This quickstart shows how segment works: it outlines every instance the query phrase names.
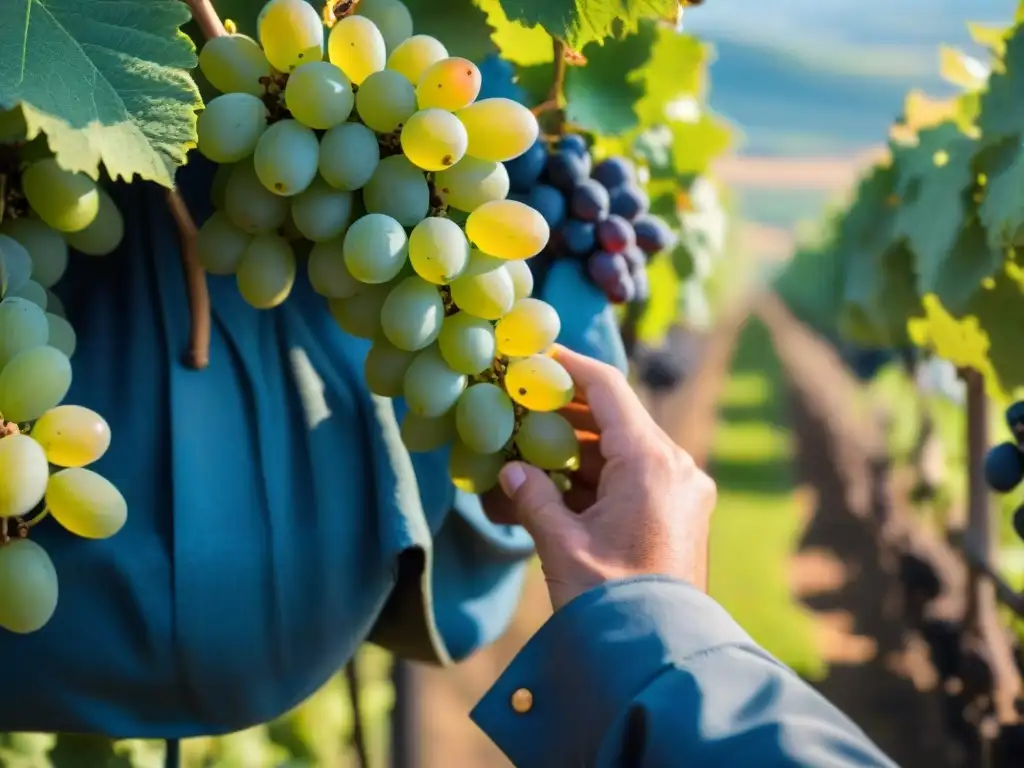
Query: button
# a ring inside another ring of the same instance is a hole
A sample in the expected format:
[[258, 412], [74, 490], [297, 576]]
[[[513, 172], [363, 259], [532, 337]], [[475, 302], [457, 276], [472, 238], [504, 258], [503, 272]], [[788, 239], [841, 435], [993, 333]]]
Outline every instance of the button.
[[533, 705], [533, 695], [531, 691], [525, 688], [520, 688], [513, 693], [511, 699], [511, 704], [514, 711], [520, 714], [524, 714], [530, 711]]

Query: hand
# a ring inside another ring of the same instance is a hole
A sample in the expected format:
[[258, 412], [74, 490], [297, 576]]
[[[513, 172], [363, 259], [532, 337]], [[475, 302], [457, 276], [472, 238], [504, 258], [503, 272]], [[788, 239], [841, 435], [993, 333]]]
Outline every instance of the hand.
[[573, 487], [564, 497], [544, 471], [516, 461], [502, 469], [501, 488], [508, 500], [503, 504], [491, 494], [484, 507], [496, 522], [522, 524], [534, 538], [555, 611], [590, 588], [611, 580], [650, 574], [672, 576], [689, 581], [702, 590], [707, 587], [707, 551], [710, 517], [716, 502], [716, 486], [650, 417], [618, 369], [558, 346], [555, 355], [574, 379], [578, 396], [562, 413], [573, 424], [581, 443], [581, 468], [571, 476]]

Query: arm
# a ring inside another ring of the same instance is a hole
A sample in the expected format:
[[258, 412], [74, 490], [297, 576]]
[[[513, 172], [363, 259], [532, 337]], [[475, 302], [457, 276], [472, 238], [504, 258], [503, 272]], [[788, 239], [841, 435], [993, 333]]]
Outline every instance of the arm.
[[[473, 718], [517, 766], [632, 766], [639, 768], [686, 765], [772, 768], [776, 766], [894, 766], [855, 725], [790, 670], [759, 648], [717, 603], [685, 582], [654, 575], [608, 583], [588, 591], [558, 611], [527, 645], [473, 712]], [[530, 690], [533, 705], [526, 712], [517, 712], [530, 697], [519, 690]]]

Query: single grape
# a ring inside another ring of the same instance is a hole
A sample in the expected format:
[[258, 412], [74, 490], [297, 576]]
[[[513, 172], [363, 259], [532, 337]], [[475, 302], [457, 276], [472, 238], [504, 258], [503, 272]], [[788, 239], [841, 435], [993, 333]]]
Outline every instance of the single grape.
[[348, 16], [338, 21], [331, 30], [328, 40], [328, 55], [331, 62], [342, 69], [353, 84], [359, 86], [370, 74], [384, 69], [387, 58], [387, 48], [381, 32], [370, 19], [360, 16]]
[[355, 104], [355, 97], [349, 79], [336, 65], [325, 61], [311, 61], [300, 66], [289, 76], [284, 93], [285, 103], [293, 118], [305, 126], [315, 129], [328, 129], [346, 121], [349, 117]]
[[316, 177], [319, 163], [319, 143], [313, 130], [294, 120], [282, 120], [269, 127], [260, 138], [254, 154], [254, 166], [258, 177], [268, 190], [282, 196], [292, 196], [306, 189]]
[[368, 389], [376, 395], [393, 398], [402, 396], [404, 387], [404, 376], [416, 355], [416, 351], [408, 351], [397, 348], [385, 338], [379, 336], [374, 340], [364, 361], [364, 376]]
[[354, 200], [352, 193], [335, 189], [321, 178], [316, 178], [307, 189], [292, 198], [291, 207], [291, 216], [296, 228], [303, 237], [315, 243], [332, 239], [345, 233], [352, 219], [353, 214]]
[[253, 154], [260, 138], [267, 129], [268, 110], [260, 99], [247, 93], [227, 93], [218, 96], [208, 102], [199, 115], [196, 126], [199, 152], [215, 163], [234, 163]]
[[[77, 232], [64, 234], [67, 245], [82, 254], [93, 256], [105, 256], [113, 252], [122, 242], [125, 230], [123, 217], [115, 202], [103, 188], [98, 188], [100, 203], [96, 218], [85, 228]], [[51, 277], [55, 272], [48, 269], [46, 273]]]
[[51, 514], [65, 529], [78, 536], [90, 539], [107, 539], [120, 531], [127, 519], [127, 503], [123, 496], [111, 482], [94, 471], [79, 467], [74, 467], [57, 471], [50, 477], [45, 496], [46, 504]]
[[1008, 428], [1014, 436], [1016, 441], [1020, 446], [1024, 447], [1024, 401], [1018, 401], [1009, 406], [1005, 413], [1005, 420]]
[[205, 271], [214, 275], [229, 275], [235, 273], [253, 236], [235, 225], [225, 213], [215, 211], [199, 229], [196, 245], [198, 258]]
[[410, 452], [431, 452], [454, 440], [456, 436], [454, 411], [453, 408], [438, 418], [427, 418], [411, 413], [407, 413], [402, 420], [400, 432], [403, 443]]
[[514, 407], [512, 401], [502, 389], [492, 383], [479, 383], [467, 388], [460, 397], [456, 406], [456, 426], [459, 438], [464, 445], [477, 453], [486, 454], [495, 453], [503, 449], [512, 437], [516, 421]]
[[481, 160], [466, 156], [449, 168], [437, 172], [434, 179], [434, 184], [443, 201], [448, 205], [469, 214], [485, 203], [506, 198], [509, 191], [509, 178], [505, 166], [501, 163]]
[[566, 224], [562, 231], [564, 244], [567, 250], [574, 255], [581, 256], [589, 255], [597, 246], [596, 224], [575, 219], [571, 219]]
[[0, 286], [0, 297], [7, 292], [17, 290], [30, 280], [33, 269], [33, 262], [26, 248], [13, 238], [0, 233], [0, 260], [4, 269], [0, 273], [0, 278], [3, 282]]
[[986, 480], [991, 489], [998, 493], [1007, 493], [1013, 490], [1024, 478], [1024, 458], [1015, 443], [1006, 442], [990, 448], [985, 458], [984, 471]]
[[503, 259], [523, 259], [532, 257], [539, 253], [548, 241], [550, 230], [542, 215], [527, 205], [513, 200], [500, 200], [486, 203], [472, 212], [466, 221], [466, 234], [470, 241], [486, 254]]
[[332, 186], [340, 190], [351, 191], [361, 189], [372, 177], [380, 161], [380, 148], [376, 137], [370, 129], [358, 123], [343, 123], [327, 131], [320, 140], [319, 171], [322, 177]]
[[289, 201], [285, 198], [275, 194], [267, 189], [258, 178], [253, 163], [247, 160], [236, 165], [229, 179], [225, 192], [225, 212], [234, 224], [243, 230], [252, 234], [260, 234], [272, 232], [285, 223], [289, 213]]
[[58, 579], [52, 561], [44, 549], [30, 539], [15, 539], [0, 548], [0, 594], [4, 594], [4, 600], [0, 602], [0, 627], [19, 634], [28, 634], [39, 630], [49, 622], [55, 612], [58, 600]]
[[635, 244], [628, 247], [622, 251], [622, 255], [626, 262], [630, 274], [634, 276], [641, 273], [646, 274], [646, 265], [649, 258]]
[[439, 350], [446, 363], [456, 372], [471, 375], [477, 375], [492, 365], [496, 352], [496, 345], [494, 328], [491, 322], [474, 316], [466, 312], [459, 312], [444, 319], [438, 339]]
[[357, 219], [349, 228], [345, 236], [343, 249], [346, 267], [351, 275], [363, 283], [374, 284], [386, 283], [397, 276], [406, 262], [408, 255], [408, 239], [401, 224], [390, 216], [377, 213], [371, 213]]
[[395, 219], [404, 227], [413, 227], [427, 216], [430, 203], [429, 187], [422, 170], [413, 165], [405, 156], [399, 154], [382, 159], [379, 163], [372, 177], [363, 189], [363, 201], [367, 211], [385, 214]]
[[588, 261], [588, 272], [591, 278], [601, 289], [612, 303], [620, 304], [627, 303], [632, 300], [635, 292], [635, 287], [629, 272], [628, 264], [622, 255], [598, 251], [591, 256]]
[[448, 57], [447, 49], [441, 42], [428, 35], [413, 35], [393, 49], [387, 61], [387, 68], [399, 72], [414, 86], [419, 82], [424, 72], [433, 64]]
[[548, 412], [531, 412], [524, 417], [515, 438], [515, 443], [524, 461], [545, 470], [577, 470], [580, 463], [580, 446], [573, 427], [570, 422], [558, 413]]
[[516, 300], [522, 299], [531, 296], [534, 288], [534, 280], [532, 271], [527, 261], [524, 260], [508, 261], [504, 267], [512, 279], [514, 290], [514, 295]]
[[220, 210], [224, 210], [226, 203], [226, 189], [232, 173], [237, 164], [218, 164], [215, 171], [213, 179], [211, 183], [211, 201], [215, 209]]
[[416, 166], [427, 171], [441, 171], [458, 163], [466, 153], [468, 142], [466, 130], [462, 123], [455, 115], [441, 109], [429, 108], [418, 111], [408, 119], [401, 131], [401, 146], [406, 157]]
[[46, 412], [60, 403], [66, 395], [71, 383], [72, 373], [69, 358], [63, 353], [48, 345], [29, 348], [14, 356], [0, 372], [0, 412], [5, 420], [22, 423], [36, 420]]
[[[29, 216], [22, 217], [5, 221], [0, 227], [0, 233], [16, 241], [24, 247], [31, 260], [31, 279], [47, 288], [53, 287], [63, 275], [68, 263], [68, 248], [63, 237], [39, 219]], [[103, 208], [103, 198], [109, 199], [105, 192], [100, 188], [101, 200], [100, 210], [95, 221], [85, 229], [90, 230], [102, 216]]]
[[392, 288], [392, 284], [380, 284], [365, 287], [358, 293], [350, 297], [329, 300], [329, 309], [336, 322], [346, 332], [353, 336], [366, 339], [374, 339], [381, 332], [381, 310]]
[[222, 93], [242, 92], [258, 97], [264, 94], [264, 85], [259, 81], [270, 76], [271, 68], [265, 54], [256, 41], [247, 36], [239, 34], [229, 34], [209, 39], [203, 46], [199, 55], [199, 68], [212, 86]]
[[635, 233], [637, 245], [648, 255], [652, 255], [669, 248], [673, 245], [674, 236], [666, 223], [658, 217], [647, 215], [643, 215], [633, 220], [633, 226]]
[[390, 133], [395, 131], [408, 121], [417, 110], [415, 89], [401, 73], [388, 69], [384, 69], [369, 75], [360, 87], [356, 99], [356, 109], [363, 123], [377, 133]]
[[576, 218], [586, 221], [597, 222], [607, 217], [609, 213], [610, 200], [608, 192], [597, 182], [593, 180], [586, 180], [574, 189], [571, 200], [571, 211]]
[[321, 60], [323, 56], [323, 23], [317, 11], [303, 0], [270, 0], [262, 9], [257, 20], [258, 37], [266, 57], [274, 68], [281, 72], [288, 73], [304, 63]]
[[422, 417], [437, 418], [449, 411], [455, 404], [466, 386], [466, 376], [458, 373], [449, 368], [441, 356], [436, 346], [430, 346], [418, 354], [406, 373], [404, 384], [404, 397], [410, 412]]
[[525, 298], [517, 301], [509, 312], [498, 321], [495, 327], [495, 335], [499, 353], [508, 357], [526, 357], [543, 352], [555, 342], [561, 330], [560, 318], [554, 308], [542, 300], [533, 298]]
[[601, 221], [597, 224], [597, 237], [601, 247], [605, 251], [611, 253], [622, 253], [636, 246], [636, 237], [632, 226], [627, 220], [612, 213], [608, 218]]
[[527, 151], [538, 140], [539, 128], [536, 118], [526, 107], [508, 99], [493, 98], [476, 102], [458, 111], [457, 116], [465, 127], [468, 140], [467, 154], [478, 159], [504, 162], [517, 157]]
[[307, 268], [310, 284], [317, 293], [328, 298], [348, 298], [358, 293], [364, 284], [353, 277], [345, 264], [343, 249], [343, 237], [338, 237], [332, 240], [315, 243], [309, 254]]
[[49, 469], [44, 448], [25, 434], [13, 434], [0, 439], [0, 518], [25, 515], [32, 511], [43, 499], [49, 477]]
[[481, 84], [481, 77], [478, 68], [469, 60], [459, 57], [450, 57], [436, 62], [425, 70], [416, 84], [416, 92], [418, 104], [421, 110], [434, 108], [454, 112], [469, 106], [478, 96]]
[[547, 164], [547, 177], [550, 184], [568, 196], [581, 184], [588, 180], [591, 168], [591, 163], [589, 155], [579, 155], [560, 151], [549, 158]]
[[574, 386], [571, 376], [555, 359], [542, 355], [532, 356], [515, 360], [509, 363], [505, 377], [506, 390], [513, 400], [531, 411], [557, 411], [572, 401], [574, 394]]
[[449, 457], [449, 474], [455, 487], [464, 492], [478, 494], [486, 493], [497, 485], [499, 473], [505, 462], [503, 453], [481, 454], [472, 450], [460, 442], [456, 440]]
[[581, 157], [585, 156], [589, 157], [589, 150], [585, 139], [580, 134], [570, 134], [562, 137], [559, 141], [557, 147], [559, 152], [577, 155]]
[[261, 234], [255, 236], [247, 248], [239, 265], [236, 274], [237, 287], [243, 299], [252, 306], [258, 309], [268, 309], [280, 305], [290, 294], [296, 275], [296, 263], [294, 253], [288, 241], [279, 235], [269, 234]]
[[450, 283], [464, 270], [468, 262], [470, 249], [465, 235], [460, 227], [449, 219], [438, 217], [428, 217], [416, 225], [409, 237], [408, 251], [411, 264], [418, 275], [428, 282], [441, 285]]
[[47, 225], [61, 232], [77, 232], [88, 226], [97, 217], [99, 206], [99, 197], [97, 184], [85, 174], [68, 171], [60, 167], [54, 158], [46, 158], [30, 164], [23, 172], [21, 179], [22, 191], [31, 208]]
[[24, 298], [16, 297], [9, 297], [0, 302], [0, 371], [4, 368], [14, 357], [25, 350], [47, 344], [49, 333], [45, 312], [37, 305]]
[[413, 19], [407, 7], [399, 0], [361, 0], [356, 7], [356, 14], [366, 17], [374, 23], [384, 39], [387, 51], [393, 51], [413, 34]]
[[542, 184], [537, 184], [530, 193], [527, 204], [542, 215], [549, 227], [553, 229], [559, 227], [566, 218], [566, 204], [563, 195], [556, 188]]
[[9, 291], [7, 295], [12, 298], [21, 298], [26, 299], [45, 311], [48, 303], [48, 295], [47, 290], [37, 282], [30, 280], [16, 291]]
[[628, 221], [633, 221], [647, 212], [649, 203], [647, 196], [640, 188], [631, 183], [614, 189], [610, 193], [610, 210], [612, 214], [618, 215]]
[[520, 193], [527, 193], [536, 185], [544, 170], [548, 160], [548, 154], [544, 142], [539, 139], [522, 154], [506, 162], [505, 166], [510, 182], [510, 189]]
[[417, 351], [425, 348], [436, 340], [440, 332], [445, 314], [444, 304], [435, 286], [415, 275], [404, 279], [390, 292], [381, 310], [381, 327], [386, 338], [395, 346], [406, 351]]
[[[59, 316], [66, 319], [66, 311], [61, 300], [51, 289], [47, 289], [48, 303], [48, 312]], [[0, 367], [2, 367], [2, 363], [0, 363]]]
[[611, 157], [597, 164], [593, 169], [592, 177], [610, 191], [636, 180], [636, 170], [634, 165], [626, 159], [621, 157]]
[[49, 333], [48, 344], [62, 352], [69, 358], [73, 356], [77, 346], [77, 338], [74, 330], [70, 323], [63, 317], [48, 311], [46, 315]]
[[450, 284], [450, 288], [452, 300], [462, 311], [486, 320], [496, 320], [509, 311], [515, 300], [515, 287], [511, 277], [501, 260], [490, 257], [473, 248], [470, 255], [470, 260], [462, 274]]

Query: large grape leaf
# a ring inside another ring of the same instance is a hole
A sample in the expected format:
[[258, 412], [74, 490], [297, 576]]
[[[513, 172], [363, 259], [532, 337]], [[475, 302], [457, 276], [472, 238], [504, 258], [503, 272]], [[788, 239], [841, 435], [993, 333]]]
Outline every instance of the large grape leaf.
[[502, 58], [517, 65], [526, 66], [549, 63], [553, 60], [553, 37], [540, 26], [527, 27], [518, 22], [510, 21], [499, 0], [476, 0], [476, 4], [486, 14], [487, 22], [494, 30], [491, 38], [501, 53]]
[[987, 91], [982, 94], [980, 107], [979, 126], [986, 141], [994, 141], [1024, 132], [1024, 23], [1016, 28], [1006, 44], [1005, 55], [999, 66], [992, 74]]
[[101, 163], [111, 177], [130, 179], [136, 175], [171, 187], [174, 167], [184, 163], [187, 150], [195, 145], [195, 112], [201, 105], [199, 94], [187, 71], [196, 63], [194, 47], [179, 28], [190, 18], [188, 7], [178, 0], [0, 0], [0, 108], [21, 108], [30, 140], [43, 132], [62, 167], [98, 177]]
[[563, 40], [574, 50], [580, 51], [589, 43], [602, 44], [607, 37], [619, 37], [638, 30], [641, 20], [660, 20], [675, 17], [680, 0], [499, 0], [506, 15], [512, 22], [519, 22], [528, 27], [541, 26], [551, 35]]
[[987, 178], [982, 201], [979, 207], [979, 215], [988, 231], [989, 242], [993, 248], [1003, 248], [1013, 245], [1017, 234], [1024, 228], [1024, 136], [1018, 135], [1007, 140], [983, 153], [979, 158], [979, 165]]
[[691, 35], [682, 33], [666, 25], [657, 25], [653, 44], [646, 65], [630, 74], [630, 80], [640, 85], [642, 89], [642, 96], [634, 107], [640, 126], [645, 127], [660, 124], [671, 119], [672, 106], [687, 97], [703, 97], [706, 89], [707, 67], [711, 60], [710, 49]]
[[935, 293], [945, 307], [954, 312], [963, 311], [983, 282], [997, 272], [1003, 261], [1003, 251], [990, 246], [986, 232], [975, 212], [972, 210], [950, 250], [940, 259], [924, 259], [918, 254], [916, 269], [918, 276], [918, 286], [921, 293]]

